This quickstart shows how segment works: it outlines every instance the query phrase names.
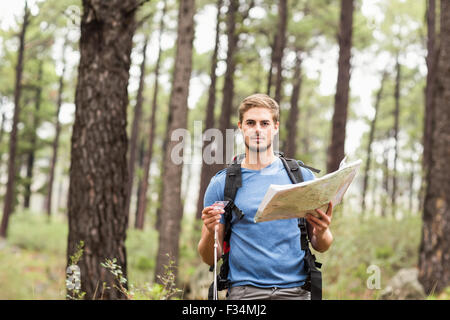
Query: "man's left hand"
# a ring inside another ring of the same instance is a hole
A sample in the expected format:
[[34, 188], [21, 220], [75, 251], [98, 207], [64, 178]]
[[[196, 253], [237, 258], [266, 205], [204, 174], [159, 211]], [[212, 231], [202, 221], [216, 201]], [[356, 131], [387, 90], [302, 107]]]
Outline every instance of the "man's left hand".
[[332, 219], [333, 205], [331, 201], [330, 200], [326, 213], [319, 209], [315, 209], [315, 210], [319, 215], [319, 217], [315, 217], [315, 216], [311, 214], [307, 214], [305, 218], [308, 222], [313, 228], [313, 234], [317, 237], [321, 237], [328, 229]]

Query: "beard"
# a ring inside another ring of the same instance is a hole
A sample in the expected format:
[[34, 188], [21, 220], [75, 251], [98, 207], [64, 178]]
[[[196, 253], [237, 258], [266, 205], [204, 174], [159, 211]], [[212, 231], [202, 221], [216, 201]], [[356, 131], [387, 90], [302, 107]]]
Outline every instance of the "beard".
[[246, 148], [247, 148], [252, 152], [254, 152], [259, 153], [264, 152], [271, 147], [271, 143], [269, 143], [265, 145], [250, 146], [247, 142], [248, 141], [244, 141]]

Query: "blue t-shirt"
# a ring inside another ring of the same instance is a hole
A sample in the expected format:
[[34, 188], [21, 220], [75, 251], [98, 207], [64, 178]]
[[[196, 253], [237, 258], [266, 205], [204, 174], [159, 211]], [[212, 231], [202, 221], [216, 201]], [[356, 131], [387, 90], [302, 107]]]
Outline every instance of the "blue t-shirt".
[[[232, 286], [245, 285], [251, 285], [259, 287], [272, 287], [289, 288], [303, 285], [307, 275], [304, 269], [304, 253], [300, 246], [300, 232], [297, 219], [286, 219], [255, 223], [254, 219], [257, 209], [265, 194], [270, 184], [292, 184], [290, 179], [280, 159], [277, 157], [275, 161], [261, 170], [253, 170], [241, 167], [242, 185], [238, 190], [235, 199], [235, 203], [246, 215], [239, 221], [233, 213], [230, 242], [229, 269], [228, 277]], [[226, 169], [222, 169], [212, 178], [205, 193], [204, 202], [205, 207], [212, 205], [216, 201], [224, 200], [224, 190], [226, 175]], [[315, 179], [313, 174], [310, 170], [300, 167], [305, 181]], [[224, 223], [223, 216], [220, 223]]]

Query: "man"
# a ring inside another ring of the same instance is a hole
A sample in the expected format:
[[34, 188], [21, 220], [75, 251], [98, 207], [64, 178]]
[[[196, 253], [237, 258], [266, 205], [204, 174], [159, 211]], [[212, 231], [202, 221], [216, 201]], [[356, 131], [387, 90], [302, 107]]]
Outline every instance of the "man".
[[[241, 163], [242, 185], [238, 190], [234, 202], [245, 214], [243, 220], [232, 219], [228, 278], [230, 283], [227, 299], [291, 299], [306, 300], [310, 299], [310, 293], [301, 288], [307, 277], [304, 267], [304, 252], [300, 247], [300, 232], [297, 219], [286, 219], [257, 223], [253, 220], [258, 207], [270, 184], [288, 184], [292, 183], [281, 161], [274, 153], [272, 144], [279, 129], [279, 105], [265, 94], [255, 94], [244, 99], [239, 108], [239, 116], [238, 127], [243, 135], [245, 146], [245, 157]], [[210, 265], [214, 265], [214, 228], [218, 224], [218, 258], [223, 254], [221, 246], [224, 236], [224, 220], [222, 216], [223, 210], [214, 209], [211, 205], [216, 201], [224, 200], [224, 188], [227, 169], [223, 169], [212, 178], [205, 194], [202, 215], [203, 225], [201, 238], [198, 245], [198, 250], [204, 262]], [[308, 233], [312, 247], [319, 252], [324, 252], [329, 248], [333, 240], [329, 227], [332, 216], [332, 204], [330, 203], [327, 212], [316, 210], [321, 219], [310, 215], [306, 216]], [[312, 172], [302, 167], [302, 173], [305, 181], [314, 179]]]

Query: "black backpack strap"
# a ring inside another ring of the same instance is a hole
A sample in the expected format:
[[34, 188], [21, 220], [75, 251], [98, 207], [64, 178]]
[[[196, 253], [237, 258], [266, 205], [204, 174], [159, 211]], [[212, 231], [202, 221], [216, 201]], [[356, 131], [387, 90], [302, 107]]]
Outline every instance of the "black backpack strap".
[[[314, 172], [319, 173], [320, 173], [321, 170], [305, 165], [301, 160], [290, 159], [285, 157], [283, 152], [278, 151], [274, 153], [283, 161], [283, 159], [287, 161], [282, 162], [284, 163], [286, 170], [288, 167], [292, 169], [290, 170], [293, 172], [297, 171], [297, 167], [300, 174], [301, 172], [299, 166], [306, 168]], [[292, 182], [295, 183], [299, 183], [304, 181], [302, 176], [302, 179], [297, 182]], [[296, 165], [293, 163], [296, 162]]]
[[229, 201], [229, 203], [224, 207], [225, 213], [225, 220], [227, 217], [227, 212], [229, 213], [228, 215], [231, 223], [231, 216], [234, 211], [239, 220], [244, 216], [244, 213], [235, 205], [234, 200], [236, 196], [237, 191], [242, 185], [241, 162], [245, 154], [241, 154], [233, 159], [232, 163], [228, 167], [226, 171], [226, 176], [224, 192], [224, 200]]
[[307, 229], [306, 220], [305, 218], [299, 218], [298, 221], [298, 225], [300, 229], [301, 234], [300, 238], [301, 250], [305, 251], [308, 249], [309, 249]]
[[298, 163], [295, 159], [289, 159], [282, 157], [280, 157], [281, 160], [289, 176], [292, 183], [300, 183], [304, 181], [304, 180], [300, 167]]
[[321, 172], [321, 170], [305, 165], [302, 161], [298, 160], [297, 159], [298, 164], [302, 167], [306, 168], [314, 172], [319, 173]]
[[311, 300], [322, 300], [322, 278], [321, 271], [318, 269], [321, 268], [322, 264], [316, 261], [316, 257], [311, 252], [309, 245], [309, 241], [307, 233], [307, 227], [305, 218], [298, 218], [299, 223], [298, 223], [301, 233], [300, 240], [301, 248], [305, 253], [304, 259], [306, 272], [308, 276], [307, 280], [303, 288], [304, 289], [311, 292]]

